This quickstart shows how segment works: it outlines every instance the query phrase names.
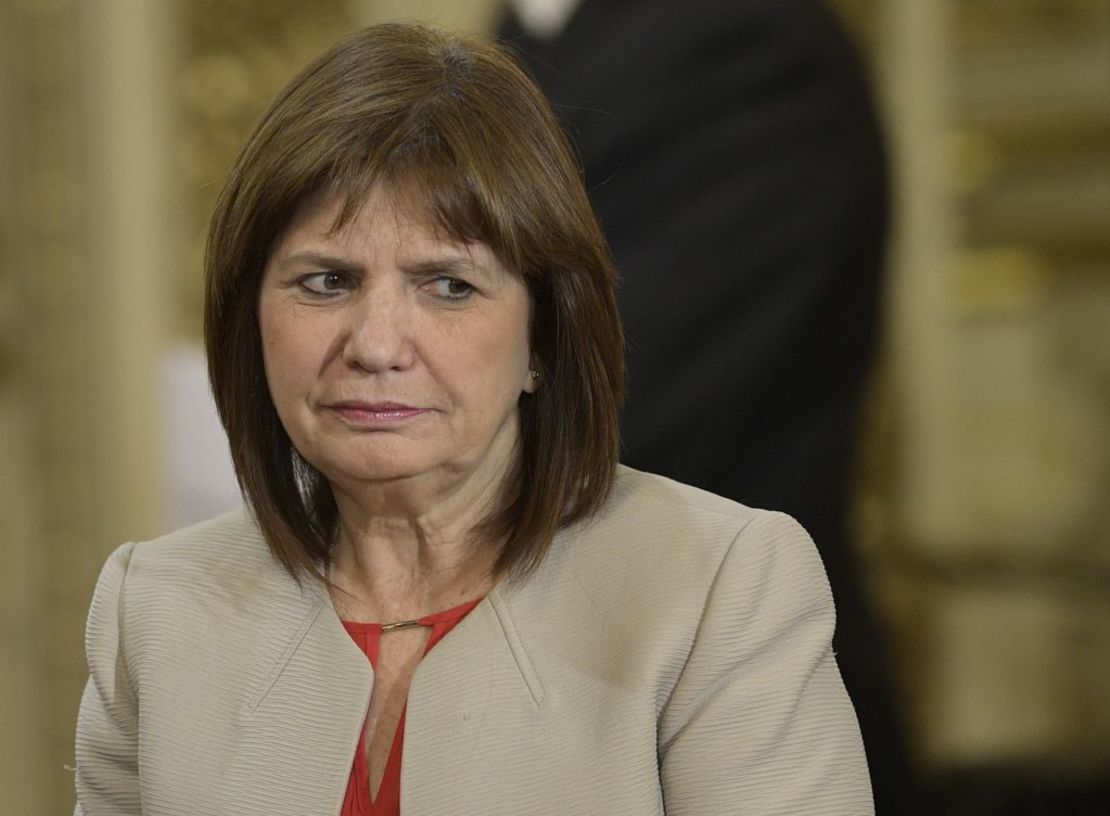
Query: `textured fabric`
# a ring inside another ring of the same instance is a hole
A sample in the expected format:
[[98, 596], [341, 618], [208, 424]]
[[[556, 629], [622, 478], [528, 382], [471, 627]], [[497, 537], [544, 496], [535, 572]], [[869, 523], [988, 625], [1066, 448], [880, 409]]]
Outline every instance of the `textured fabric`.
[[[813, 543], [787, 515], [755, 510], [667, 480], [622, 468], [612, 498], [594, 519], [562, 531], [538, 570], [523, 584], [500, 583], [417, 667], [408, 697], [401, 812], [415, 816], [628, 815], [865, 816], [873, 812], [859, 732], [829, 645], [835, 619], [825, 576]], [[90, 676], [77, 727], [77, 815], [193, 816], [214, 813], [264, 816], [338, 814], [372, 686], [372, 667], [341, 625], [324, 590], [306, 581], [300, 586], [274, 562], [249, 515], [240, 511], [142, 545], [124, 545], [109, 559], [96, 589], [86, 634]]]

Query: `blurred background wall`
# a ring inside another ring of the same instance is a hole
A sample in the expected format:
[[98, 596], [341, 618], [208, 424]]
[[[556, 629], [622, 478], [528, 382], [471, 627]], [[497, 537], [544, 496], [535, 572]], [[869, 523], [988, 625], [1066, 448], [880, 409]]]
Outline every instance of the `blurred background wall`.
[[[871, 402], [858, 486], [858, 540], [892, 637], [916, 759], [953, 813], [1102, 813], [1110, 802], [1110, 591], [1110, 0], [837, 0], [873, 70], [894, 149], [900, 220], [891, 265], [885, 353]], [[224, 452], [204, 396], [199, 355], [202, 246], [206, 216], [239, 143], [268, 100], [306, 61], [348, 30], [391, 17], [421, 18], [486, 31], [497, 15], [497, 0], [0, 0], [0, 259], [0, 814], [59, 814], [72, 812], [72, 732], [83, 682], [82, 627], [95, 576], [108, 551], [124, 540], [153, 536], [226, 503], [230, 477], [216, 465], [197, 478], [192, 462], [219, 461]]]

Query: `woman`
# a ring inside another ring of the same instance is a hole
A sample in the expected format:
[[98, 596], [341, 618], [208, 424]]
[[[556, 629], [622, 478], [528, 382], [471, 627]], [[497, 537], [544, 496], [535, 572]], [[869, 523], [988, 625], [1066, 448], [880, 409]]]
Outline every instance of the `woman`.
[[249, 139], [216, 207], [207, 256], [206, 338], [212, 385], [249, 509], [114, 553], [99, 580], [87, 628], [90, 671], [77, 737], [78, 814], [392, 814], [413, 814], [859, 814], [872, 812], [859, 735], [830, 650], [834, 614], [820, 562], [806, 534], [792, 520], [617, 466], [622, 350], [611, 263], [570, 152], [546, 102], [514, 62], [492, 45], [412, 25], [387, 25], [352, 35], [311, 65], [281, 93]]

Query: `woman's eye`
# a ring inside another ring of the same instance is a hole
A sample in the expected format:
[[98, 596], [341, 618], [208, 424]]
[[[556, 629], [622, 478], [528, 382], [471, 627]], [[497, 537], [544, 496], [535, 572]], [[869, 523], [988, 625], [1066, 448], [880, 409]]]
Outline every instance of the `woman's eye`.
[[433, 292], [436, 296], [449, 301], [458, 301], [465, 300], [474, 292], [474, 288], [466, 282], [454, 277], [443, 276], [435, 279], [429, 283]]
[[304, 278], [299, 282], [301, 287], [308, 292], [315, 295], [331, 295], [349, 290], [352, 286], [349, 278], [344, 272], [328, 271], [311, 275]]

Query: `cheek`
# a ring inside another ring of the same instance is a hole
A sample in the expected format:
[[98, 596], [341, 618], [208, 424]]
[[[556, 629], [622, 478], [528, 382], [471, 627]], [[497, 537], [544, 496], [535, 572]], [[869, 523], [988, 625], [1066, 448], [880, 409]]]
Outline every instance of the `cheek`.
[[262, 353], [266, 376], [272, 391], [275, 377], [282, 371], [282, 362], [285, 358], [282, 349], [283, 344], [280, 327], [274, 325], [274, 321], [270, 319], [264, 314], [260, 314], [259, 325]]
[[500, 352], [499, 357], [503, 360], [507, 375], [515, 382], [526, 372], [531, 363], [531, 351], [530, 298], [521, 283], [517, 299], [497, 333], [497, 337], [493, 342]]
[[470, 365], [476, 367], [485, 367], [489, 378], [504, 384], [509, 391], [517, 390], [528, 367], [530, 355], [527, 326], [517, 321], [507, 321], [488, 334], [467, 353]]
[[305, 384], [309, 374], [314, 368], [315, 345], [310, 340], [310, 336], [289, 314], [279, 317], [271, 314], [261, 314], [259, 323], [263, 358], [266, 376], [274, 403], [280, 403], [284, 397], [291, 396], [290, 391], [296, 391]]

